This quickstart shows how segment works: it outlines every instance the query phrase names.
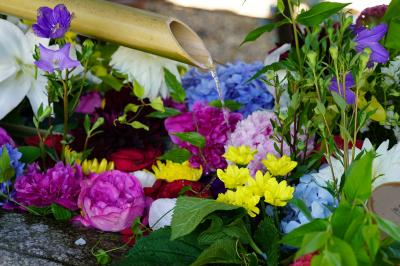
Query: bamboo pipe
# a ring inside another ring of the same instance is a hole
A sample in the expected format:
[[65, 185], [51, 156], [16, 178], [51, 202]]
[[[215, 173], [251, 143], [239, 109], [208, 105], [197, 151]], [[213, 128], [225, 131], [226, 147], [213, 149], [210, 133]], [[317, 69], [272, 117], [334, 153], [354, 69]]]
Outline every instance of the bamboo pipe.
[[139, 50], [193, 65], [203, 69], [210, 69], [211, 57], [209, 52], [200, 38], [192, 29], [182, 22], [174, 18], [102, 0], [0, 0], [0, 13], [8, 14], [29, 20], [36, 20], [37, 14], [37, 9], [42, 6], [47, 6], [52, 8], [58, 4], [64, 4], [73, 15], [73, 19], [71, 25], [71, 30], [75, 32], [86, 36], [93, 37], [108, 41]]

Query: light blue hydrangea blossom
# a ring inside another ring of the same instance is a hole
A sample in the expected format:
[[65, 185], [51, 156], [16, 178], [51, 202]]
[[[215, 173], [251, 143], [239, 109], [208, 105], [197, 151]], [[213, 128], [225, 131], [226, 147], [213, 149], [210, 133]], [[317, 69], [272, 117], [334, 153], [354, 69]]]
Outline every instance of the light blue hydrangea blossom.
[[[219, 66], [217, 69], [217, 73], [219, 78], [224, 100], [233, 100], [241, 104], [243, 106], [237, 111], [246, 116], [257, 110], [272, 109], [274, 105], [274, 98], [268, 91], [266, 84], [262, 80], [258, 79], [248, 82], [246, 82], [264, 66], [261, 62], [255, 62], [251, 64], [247, 64], [238, 60], [236, 63], [229, 63], [225, 66]], [[216, 89], [214, 81], [210, 73], [206, 72], [199, 72], [197, 69], [191, 68], [182, 79], [182, 84], [186, 92], [190, 110], [196, 101], [207, 103], [219, 99]]]
[[[318, 185], [313, 179], [312, 175], [305, 175], [299, 179], [301, 180], [295, 189], [294, 198], [301, 199], [309, 209], [313, 218], [324, 218], [328, 217], [332, 213], [331, 209], [337, 206], [337, 201], [328, 190]], [[288, 233], [302, 225], [309, 222], [306, 216], [298, 209], [290, 205], [287, 216], [283, 219], [281, 223], [282, 229], [284, 233]]]

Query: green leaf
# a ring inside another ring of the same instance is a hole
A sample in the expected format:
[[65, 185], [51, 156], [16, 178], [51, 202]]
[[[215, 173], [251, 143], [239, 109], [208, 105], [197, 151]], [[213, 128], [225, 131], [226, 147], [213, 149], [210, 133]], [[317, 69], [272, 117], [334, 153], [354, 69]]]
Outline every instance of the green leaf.
[[182, 163], [190, 159], [191, 153], [186, 149], [176, 148], [168, 151], [158, 158], [160, 160], [167, 160], [172, 161], [178, 163]]
[[321, 254], [312, 259], [312, 264], [310, 265], [320, 266], [318, 265], [331, 266], [342, 266], [341, 259], [340, 255], [336, 253], [326, 250], [324, 250]]
[[324, 246], [327, 242], [329, 238], [329, 233], [327, 232], [313, 232], [311, 233], [305, 234], [300, 248], [297, 252], [296, 255], [296, 259], [306, 254], [312, 253], [318, 250]]
[[280, 13], [283, 14], [285, 9], [285, 6], [283, 0], [278, 0], [277, 3], [277, 7]]
[[290, 204], [294, 205], [297, 208], [303, 213], [308, 220], [308, 221], [312, 221], [313, 219], [313, 218], [309, 209], [306, 205], [302, 200], [297, 198], [293, 198], [290, 202]]
[[134, 265], [138, 266], [159, 265], [187, 266], [194, 262], [200, 254], [202, 250], [197, 244], [196, 236], [191, 234], [174, 241], [170, 241], [171, 232], [171, 228], [163, 228], [153, 232], [149, 235], [138, 240], [133, 248], [130, 249], [126, 257], [115, 264], [118, 266], [129, 266]]
[[389, 5], [387, 9], [383, 18], [386, 22], [388, 22], [392, 19], [400, 16], [400, 0], [392, 0]]
[[400, 227], [393, 222], [391, 221], [378, 216], [379, 215], [375, 215], [375, 218], [379, 228], [381, 230], [391, 237], [395, 240], [399, 242], [400, 242]]
[[94, 255], [96, 258], [96, 262], [101, 265], [106, 265], [110, 263], [111, 262], [111, 258], [110, 257], [106, 251], [102, 249], [100, 249], [96, 251]]
[[303, 12], [297, 16], [296, 20], [297, 22], [306, 26], [317, 26], [321, 23], [327, 18], [337, 13], [345, 7], [351, 3], [346, 3], [326, 2], [315, 4], [310, 10]]
[[170, 117], [175, 116], [180, 114], [182, 113], [178, 110], [173, 108], [165, 107], [165, 111], [164, 112], [156, 111], [151, 113], [147, 115], [147, 117], [154, 118], [164, 119]]
[[165, 112], [165, 111], [162, 99], [159, 97], [156, 98], [152, 100], [151, 101], [150, 106], [154, 109], [161, 112]]
[[372, 150], [364, 154], [360, 159], [353, 161], [347, 170], [345, 174], [345, 181], [343, 189], [343, 192], [347, 200], [352, 201], [358, 199], [363, 201], [367, 200], [370, 196], [372, 192], [372, 164], [375, 154]]
[[104, 119], [103, 117], [99, 117], [95, 122], [92, 127], [91, 130], [92, 132], [98, 128], [102, 125], [103, 125], [105, 120]]
[[196, 132], [184, 132], [180, 133], [174, 133], [174, 135], [178, 137], [180, 140], [185, 141], [197, 147], [202, 148], [205, 146], [206, 142], [205, 137], [200, 134]]
[[284, 19], [280, 21], [275, 23], [270, 23], [263, 26], [259, 27], [247, 34], [247, 35], [244, 40], [241, 44], [242, 45], [247, 42], [251, 42], [256, 40], [257, 39], [263, 34], [266, 32], [270, 32], [275, 29], [281, 26], [289, 23], [290, 22], [286, 19]]
[[398, 41], [398, 37], [400, 34], [400, 18], [398, 17], [393, 19], [392, 19], [389, 24], [387, 35], [385, 39], [385, 47], [399, 50], [400, 48], [400, 42]]
[[276, 62], [269, 65], [265, 66], [254, 74], [250, 79], [246, 81], [246, 83], [251, 82], [251, 81], [256, 79], [262, 75], [263, 74], [269, 71], [273, 71], [275, 72], [281, 70], [285, 68], [285, 66], [283, 62], [279, 61], [280, 62]]
[[86, 114], [84, 120], [83, 126], [84, 126], [85, 133], [88, 135], [90, 130], [90, 118], [88, 114]]
[[193, 266], [210, 265], [221, 264], [241, 264], [241, 260], [238, 255], [237, 248], [237, 240], [231, 239], [221, 239], [218, 240], [202, 252], [195, 262], [190, 265]]
[[330, 93], [332, 93], [333, 99], [335, 103], [339, 106], [340, 110], [346, 110], [347, 104], [345, 100], [342, 96], [337, 93], [333, 91]]
[[318, 232], [325, 231], [327, 227], [328, 223], [326, 220], [320, 219], [314, 219], [312, 222], [308, 223], [297, 228], [288, 234], [283, 236], [281, 243], [285, 244], [290, 246], [299, 248], [301, 245], [305, 234], [313, 232]]
[[181, 84], [178, 80], [175, 75], [171, 73], [168, 69], [164, 68], [164, 76], [166, 83], [166, 84], [170, 91], [171, 98], [175, 101], [179, 103], [183, 103], [184, 102], [186, 97], [186, 93]]
[[107, 75], [98, 77], [104, 82], [104, 83], [110, 86], [114, 89], [118, 91], [120, 91], [123, 86], [123, 83], [119, 80], [113, 76], [109, 74]]
[[31, 163], [38, 159], [40, 157], [41, 153], [41, 151], [39, 147], [31, 146], [19, 146], [18, 149], [18, 151], [22, 153], [21, 161], [25, 163]]
[[254, 240], [257, 245], [266, 253], [268, 259], [267, 262], [268, 266], [279, 266], [280, 246], [280, 234], [274, 223], [273, 218], [267, 217], [262, 221], [260, 222], [254, 234]]
[[72, 216], [72, 215], [71, 211], [57, 204], [53, 203], [52, 205], [51, 203], [51, 210], [56, 220], [61, 221], [69, 221]]
[[14, 169], [11, 167], [9, 154], [7, 149], [5, 144], [4, 146], [3, 144], [2, 151], [0, 158], [0, 183], [10, 180], [14, 175], [15, 173]]
[[337, 237], [333, 236], [329, 242], [328, 246], [328, 250], [336, 253], [340, 254], [341, 262], [342, 262], [342, 266], [358, 266], [357, 261], [354, 250], [352, 248], [348, 243], [342, 240]]
[[218, 210], [232, 210], [237, 209], [240, 207], [222, 203], [215, 200], [190, 197], [179, 197], [177, 200], [176, 206], [173, 214], [171, 227], [172, 229], [171, 240], [190, 234], [203, 220], [206, 216]]
[[145, 91], [144, 87], [135, 79], [134, 82], [133, 87], [133, 91], [135, 96], [141, 99], [142, 98], [143, 98]]
[[[227, 100], [225, 101], [224, 102], [224, 107], [228, 108], [231, 111], [235, 111], [239, 110], [242, 106], [243, 105], [233, 100]], [[218, 108], [222, 108], [222, 104], [221, 100], [214, 100], [209, 103], [209, 105]]]
[[51, 207], [50, 206], [46, 207], [27, 206], [26, 207], [25, 209], [32, 214], [38, 216], [46, 216], [52, 213]]
[[345, 235], [348, 230], [350, 225], [352, 221], [357, 221], [361, 220], [361, 224], [365, 217], [365, 214], [362, 208], [356, 207], [353, 208], [350, 204], [345, 201], [341, 201], [339, 205], [335, 210], [332, 216], [331, 221], [332, 229], [335, 235], [343, 239]]
[[140, 106], [136, 104], [130, 103], [126, 105], [124, 109], [124, 113], [132, 112], [135, 113], [137, 112]]
[[149, 130], [149, 127], [146, 125], [138, 121], [134, 121], [130, 123], [127, 123], [133, 127], [133, 128], [138, 129], [143, 129], [147, 131]]

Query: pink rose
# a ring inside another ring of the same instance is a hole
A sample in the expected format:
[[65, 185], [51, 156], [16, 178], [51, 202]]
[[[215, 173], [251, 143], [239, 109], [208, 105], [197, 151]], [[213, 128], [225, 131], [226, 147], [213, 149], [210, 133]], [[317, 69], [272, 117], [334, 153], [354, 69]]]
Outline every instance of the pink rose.
[[78, 198], [78, 206], [81, 210], [82, 216], [74, 218], [85, 226], [92, 227], [105, 231], [115, 232], [123, 230], [130, 227], [135, 218], [142, 216], [145, 208], [145, 197], [140, 183], [133, 175], [116, 170], [92, 175], [88, 179], [81, 182], [81, 191]]

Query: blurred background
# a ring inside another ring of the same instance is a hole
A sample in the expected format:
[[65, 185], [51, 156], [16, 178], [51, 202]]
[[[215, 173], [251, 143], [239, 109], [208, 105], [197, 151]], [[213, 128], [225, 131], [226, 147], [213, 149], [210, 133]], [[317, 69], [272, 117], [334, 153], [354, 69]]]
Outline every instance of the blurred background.
[[[273, 20], [276, 4], [276, 0], [108, 0], [115, 2], [136, 7], [166, 15], [173, 16], [183, 21], [195, 30], [204, 41], [213, 56], [217, 61], [222, 63], [235, 61], [239, 59], [248, 62], [256, 60], [263, 60], [269, 51], [275, 47], [277, 43], [290, 36], [290, 31], [286, 29], [281, 30], [279, 34], [275, 31], [265, 34], [254, 43], [246, 44], [240, 47], [240, 44], [248, 32]], [[331, 0], [337, 2], [353, 2], [349, 7], [350, 12], [356, 15], [367, 7], [383, 4], [388, 4], [391, 0]], [[315, 4], [319, 0], [308, 0], [304, 6]]]

